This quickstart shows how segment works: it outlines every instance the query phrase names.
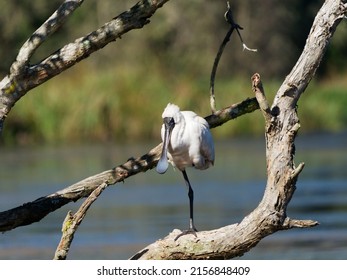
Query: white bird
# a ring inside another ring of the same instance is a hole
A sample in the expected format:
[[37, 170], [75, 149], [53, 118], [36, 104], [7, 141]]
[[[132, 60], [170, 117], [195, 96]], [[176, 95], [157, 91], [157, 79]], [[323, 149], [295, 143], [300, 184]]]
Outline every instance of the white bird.
[[190, 204], [190, 212], [189, 229], [178, 235], [175, 240], [176, 240], [181, 236], [187, 234], [193, 234], [196, 236], [196, 229], [194, 225], [193, 212], [193, 204], [194, 194], [186, 172], [186, 167], [193, 167], [197, 169], [203, 170], [208, 168], [214, 164], [214, 145], [212, 136], [209, 129], [209, 126], [206, 120], [195, 113], [191, 111], [181, 111], [178, 106], [169, 103], [162, 114], [163, 122], [161, 133], [163, 144], [161, 156], [156, 168], [157, 172], [161, 174], [166, 172], [168, 168], [168, 162], [170, 162], [174, 168], [176, 168], [182, 172], [188, 191], [188, 195]]

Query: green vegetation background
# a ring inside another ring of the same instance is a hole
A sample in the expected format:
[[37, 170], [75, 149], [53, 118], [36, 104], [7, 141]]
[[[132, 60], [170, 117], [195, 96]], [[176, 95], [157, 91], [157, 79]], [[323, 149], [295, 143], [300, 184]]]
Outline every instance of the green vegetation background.
[[[7, 145], [48, 143], [52, 144], [107, 141], [119, 142], [160, 140], [161, 112], [168, 102], [176, 103], [182, 109], [193, 110], [203, 116], [210, 114], [209, 101], [209, 78], [215, 54], [229, 27], [223, 17], [226, 7], [226, 1], [178, 0], [169, 2], [153, 16], [150, 24], [139, 30], [132, 31], [89, 58], [30, 92], [17, 103], [7, 119], [1, 141]], [[294, 65], [302, 50], [314, 17], [324, 1], [278, 1], [274, 0], [250, 1], [231, 1], [236, 21], [245, 29], [241, 32], [248, 47], [259, 49], [257, 53], [244, 52], [238, 39], [234, 34], [223, 55], [219, 66], [215, 85], [218, 109], [252, 96], [249, 77], [256, 72], [261, 74], [265, 89], [270, 101], [284, 77]], [[339, 26], [317, 75], [300, 100], [299, 113], [304, 132], [321, 131], [338, 131], [347, 129], [347, 22], [342, 22]], [[25, 0], [21, 1], [4, 1], [0, 5], [0, 76], [6, 74], [20, 47], [36, 28], [51, 15], [62, 1]], [[78, 9], [59, 32], [51, 37], [37, 52], [30, 63], [35, 63], [67, 43], [92, 31], [133, 5], [137, 1], [88, 0]], [[214, 130], [215, 137], [220, 138], [243, 134], [263, 135], [263, 122], [260, 112], [255, 112]]]

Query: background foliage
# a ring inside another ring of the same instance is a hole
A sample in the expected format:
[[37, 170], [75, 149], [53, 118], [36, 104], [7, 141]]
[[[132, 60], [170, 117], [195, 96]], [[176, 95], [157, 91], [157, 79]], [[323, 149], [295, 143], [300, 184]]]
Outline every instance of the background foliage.
[[[209, 77], [216, 52], [228, 28], [223, 16], [226, 9], [226, 1], [176, 0], [167, 3], [152, 19], [151, 23], [142, 29], [131, 32], [115, 43], [109, 45], [91, 57], [31, 92], [18, 103], [8, 118], [2, 140], [5, 144], [20, 143], [55, 143], [91, 141], [136, 141], [140, 139], [160, 139], [161, 112], [168, 102], [176, 103], [183, 109], [193, 110], [204, 116], [209, 114]], [[307, 1], [293, 0], [289, 2], [275, 0], [249, 1], [233, 0], [232, 4], [235, 20], [244, 28], [242, 36], [249, 47], [258, 49], [257, 53], [244, 52], [235, 34], [225, 51], [218, 70], [216, 84], [217, 106], [226, 106], [252, 96], [249, 79], [255, 71], [261, 74], [267, 94], [272, 97], [281, 81], [293, 66], [301, 52], [315, 15], [323, 1], [311, 0]], [[340, 24], [317, 75], [315, 83], [311, 83], [300, 103], [303, 109], [299, 110], [305, 131], [324, 130], [332, 131], [346, 129], [347, 114], [344, 108], [347, 102], [346, 90], [347, 22]], [[0, 49], [0, 75], [5, 76], [24, 41], [50, 16], [62, 1], [53, 0], [21, 1], [3, 1], [0, 5], [0, 39], [2, 43]], [[42, 46], [32, 59], [31, 63], [37, 62], [65, 44], [92, 31], [133, 5], [137, 1], [86, 0], [62, 28]], [[255, 112], [213, 132], [217, 138], [238, 134], [262, 134], [262, 118]], [[309, 93], [315, 91], [314, 97]]]

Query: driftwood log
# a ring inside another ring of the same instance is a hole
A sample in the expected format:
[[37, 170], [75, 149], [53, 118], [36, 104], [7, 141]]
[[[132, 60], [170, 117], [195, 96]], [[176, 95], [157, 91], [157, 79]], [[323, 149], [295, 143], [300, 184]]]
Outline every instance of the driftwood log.
[[[212, 129], [232, 119], [260, 108], [265, 124], [267, 179], [264, 195], [258, 206], [238, 224], [229, 225], [215, 230], [198, 232], [196, 237], [191, 235], [183, 236], [176, 241], [177, 230], [136, 253], [131, 259], [218, 259], [231, 258], [242, 255], [256, 245], [264, 237], [281, 230], [315, 226], [318, 222], [309, 220], [298, 220], [287, 216], [286, 210], [295, 190], [298, 177], [304, 167], [304, 163], [294, 164], [295, 149], [294, 142], [300, 126], [297, 110], [297, 102], [314, 75], [338, 24], [346, 16], [347, 8], [346, 0], [326, 0], [316, 16], [304, 49], [296, 64], [279, 88], [271, 105], [266, 97], [259, 74], [253, 74], [251, 84], [255, 97], [218, 111], [206, 118]], [[62, 24], [65, 18], [84, 1], [66, 1], [48, 21], [25, 43], [11, 69], [10, 74], [0, 82], [0, 131], [8, 113], [18, 100], [32, 88], [41, 84], [48, 79], [58, 74], [131, 29], [142, 27], [160, 6], [169, 1], [141, 1], [132, 8], [94, 32], [64, 47], [38, 64], [29, 65], [30, 57], [48, 35], [54, 32], [56, 24]], [[72, 201], [93, 195], [78, 215], [69, 214], [63, 227], [64, 232], [73, 235], [85, 212], [96, 197], [108, 186], [124, 180], [129, 177], [153, 168], [158, 161], [161, 148], [161, 143], [146, 154], [116, 167], [86, 179], [55, 193], [0, 213], [0, 231], [6, 231], [39, 221], [49, 213]], [[71, 240], [64, 243], [69, 237], [63, 235], [61, 243], [58, 247], [55, 258], [65, 259]], [[68, 227], [73, 224], [75, 228], [70, 231]]]

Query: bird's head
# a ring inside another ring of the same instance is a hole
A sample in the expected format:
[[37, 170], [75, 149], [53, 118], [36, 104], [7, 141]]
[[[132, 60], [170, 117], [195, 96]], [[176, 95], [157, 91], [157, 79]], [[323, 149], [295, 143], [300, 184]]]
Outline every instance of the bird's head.
[[180, 108], [176, 105], [169, 103], [164, 110], [162, 116], [163, 120], [163, 124], [165, 131], [163, 141], [163, 146], [161, 156], [159, 161], [158, 162], [156, 169], [158, 173], [162, 174], [166, 172], [168, 168], [168, 161], [167, 156], [168, 146], [170, 142], [171, 133], [177, 122], [179, 117]]
[[165, 118], [175, 118], [176, 115], [180, 112], [180, 108], [177, 105], [169, 103], [164, 110], [162, 114], [162, 118], [164, 119]]

